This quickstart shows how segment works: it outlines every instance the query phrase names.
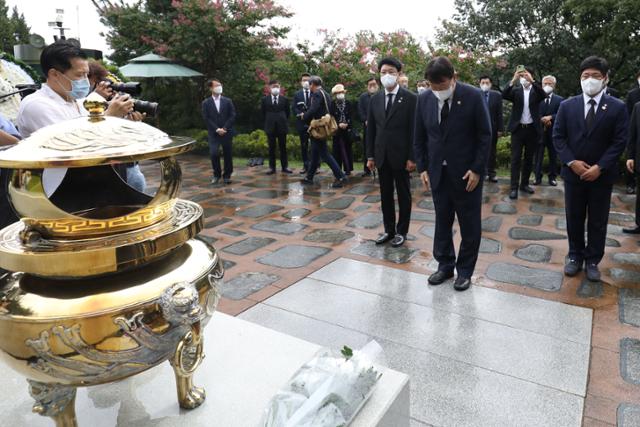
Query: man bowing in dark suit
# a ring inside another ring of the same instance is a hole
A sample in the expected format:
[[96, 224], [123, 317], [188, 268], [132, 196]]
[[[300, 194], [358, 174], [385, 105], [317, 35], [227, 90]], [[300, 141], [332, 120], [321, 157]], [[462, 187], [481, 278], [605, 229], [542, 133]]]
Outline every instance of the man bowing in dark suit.
[[[373, 95], [370, 101], [367, 123], [367, 167], [371, 170], [378, 169], [379, 175], [384, 228], [384, 233], [376, 240], [376, 244], [382, 244], [390, 240], [393, 247], [401, 246], [405, 242], [409, 229], [411, 210], [410, 172], [415, 171], [415, 165], [412, 145], [415, 115], [416, 95], [398, 84], [398, 78], [403, 65], [395, 58], [384, 58], [379, 63], [380, 80], [385, 89]], [[394, 187], [398, 197], [399, 212], [397, 225], [396, 222], [394, 195]]]
[[503, 112], [502, 93], [491, 89], [493, 84], [490, 76], [486, 75], [480, 77], [479, 82], [480, 89], [482, 90], [483, 98], [487, 104], [489, 111], [492, 128], [492, 136], [491, 147], [487, 171], [487, 179], [491, 182], [497, 182], [496, 171], [497, 139], [502, 136], [503, 128]]
[[[508, 129], [511, 133], [511, 190], [509, 195], [510, 199], [517, 199], [519, 190], [533, 195], [534, 191], [529, 184], [529, 179], [532, 171], [534, 155], [541, 135], [541, 129], [539, 107], [540, 103], [546, 95], [541, 86], [533, 78], [531, 71], [520, 65], [514, 74], [512, 81], [503, 91], [503, 98], [512, 102], [513, 106]], [[515, 86], [515, 82], [519, 82], [519, 86]]]
[[[565, 203], [569, 250], [568, 258], [564, 271], [566, 276], [574, 276], [582, 269], [583, 261], [586, 265], [586, 274], [589, 281], [600, 281], [598, 265], [604, 255], [611, 196], [613, 184], [618, 175], [618, 161], [626, 146], [628, 131], [628, 116], [624, 102], [603, 93], [607, 83], [609, 67], [605, 59], [592, 56], [585, 59], [580, 66], [582, 93], [567, 100], [560, 105], [553, 131], [553, 141], [563, 166], [561, 173], [565, 183]], [[587, 243], [585, 247], [585, 219], [587, 223]]]
[[278, 141], [281, 167], [283, 173], [291, 174], [292, 172], [288, 167], [288, 161], [286, 143], [286, 139], [288, 131], [288, 120], [290, 112], [289, 101], [287, 97], [280, 95], [280, 83], [276, 80], [269, 81], [270, 90], [270, 94], [263, 97], [261, 106], [261, 110], [264, 120], [265, 132], [267, 136], [269, 149], [269, 168], [268, 175], [276, 173], [276, 140]]
[[[492, 130], [487, 104], [480, 90], [457, 80], [455, 71], [449, 59], [437, 56], [428, 63], [424, 77], [431, 82], [431, 89], [420, 95], [417, 104], [414, 149], [421, 178], [427, 189], [431, 188], [436, 216], [433, 252], [438, 265], [438, 271], [429, 277], [428, 282], [433, 285], [438, 285], [453, 277], [455, 268], [458, 274], [453, 287], [460, 292], [469, 288], [477, 260], [481, 241], [481, 217], [482, 183], [491, 144]], [[461, 243], [457, 258], [454, 247], [452, 228], [455, 216], [457, 216], [461, 234]]]
[[557, 186], [556, 175], [557, 177], [557, 154], [553, 145], [552, 134], [553, 126], [560, 104], [565, 99], [554, 93], [556, 86], [556, 77], [549, 75], [542, 78], [543, 90], [547, 95], [540, 105], [541, 124], [543, 129], [541, 142], [539, 144], [535, 159], [535, 178], [534, 185], [541, 185], [542, 182], [544, 153], [546, 148], [548, 155], [549, 165], [548, 182], [550, 186]]
[[[216, 79], [212, 79], [208, 81], [208, 86], [213, 94], [202, 102], [202, 114], [208, 130], [208, 138], [213, 174], [212, 184], [217, 184], [222, 176], [225, 184], [231, 184], [230, 178], [233, 171], [232, 156], [232, 141], [234, 132], [233, 128], [236, 116], [235, 108], [232, 102], [229, 98], [222, 96], [223, 89], [220, 81]], [[222, 148], [224, 159], [224, 174], [221, 170], [220, 155], [220, 148]]]

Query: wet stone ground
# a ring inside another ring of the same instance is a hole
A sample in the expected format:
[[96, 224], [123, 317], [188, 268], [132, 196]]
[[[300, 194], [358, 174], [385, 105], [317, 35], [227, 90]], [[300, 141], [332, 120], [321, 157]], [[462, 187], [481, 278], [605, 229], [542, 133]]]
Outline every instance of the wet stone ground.
[[[432, 252], [435, 219], [433, 201], [424, 191], [416, 177], [412, 178], [413, 200], [410, 239], [400, 248], [374, 245], [373, 240], [383, 231], [378, 186], [369, 178], [353, 177], [343, 189], [330, 189], [332, 179], [325, 166], [313, 186], [302, 186], [298, 171], [291, 175], [265, 175], [267, 168], [236, 167], [231, 185], [211, 185], [210, 163], [206, 157], [184, 155], [179, 158], [183, 173], [183, 184], [180, 197], [199, 202], [205, 210], [200, 238], [214, 245], [225, 262], [225, 281], [218, 310], [235, 316], [341, 257], [427, 274], [437, 268]], [[640, 237], [621, 234], [622, 228], [632, 226], [635, 197], [624, 194], [623, 188], [615, 187], [612, 199], [606, 253], [601, 263], [602, 282], [588, 282], [582, 272], [572, 279], [562, 275], [567, 246], [562, 182], [558, 187], [537, 186], [535, 195], [522, 195], [516, 202], [508, 199], [508, 181], [502, 176], [499, 183], [485, 185], [482, 212], [483, 241], [474, 277], [474, 285], [586, 307], [594, 309], [589, 378], [584, 407], [583, 426], [640, 426]], [[454, 223], [454, 240], [457, 250], [460, 243], [459, 226]], [[148, 171], [147, 178], [151, 188], [159, 180]]]

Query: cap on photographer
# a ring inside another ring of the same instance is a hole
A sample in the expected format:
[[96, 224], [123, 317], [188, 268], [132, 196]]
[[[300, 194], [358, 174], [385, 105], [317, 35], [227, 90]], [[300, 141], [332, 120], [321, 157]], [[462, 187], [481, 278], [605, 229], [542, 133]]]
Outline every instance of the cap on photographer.
[[[41, 54], [40, 63], [42, 70], [46, 77], [46, 83], [36, 92], [24, 98], [20, 106], [17, 121], [18, 130], [23, 138], [27, 138], [35, 131], [48, 125], [88, 115], [80, 101], [88, 95], [90, 90], [90, 84], [88, 79], [89, 67], [87, 57], [77, 44], [61, 40], [46, 47]], [[106, 112], [109, 116], [123, 117], [133, 110], [133, 101], [124, 96], [112, 99]]]

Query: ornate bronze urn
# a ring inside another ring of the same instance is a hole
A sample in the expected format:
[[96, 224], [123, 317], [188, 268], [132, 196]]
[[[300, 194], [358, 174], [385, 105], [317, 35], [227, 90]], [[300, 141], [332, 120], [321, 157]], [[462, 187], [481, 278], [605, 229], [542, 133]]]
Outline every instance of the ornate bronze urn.
[[[222, 262], [213, 247], [195, 237], [202, 227], [203, 210], [198, 204], [177, 198], [181, 179], [180, 168], [174, 156], [189, 150], [195, 142], [191, 139], [171, 137], [149, 125], [103, 116], [103, 99], [94, 99], [84, 103], [92, 115], [43, 128], [16, 146], [0, 153], [0, 167], [13, 169], [8, 188], [11, 204], [22, 219], [0, 231], [0, 268], [7, 270], [0, 278], [0, 358], [28, 379], [30, 393], [35, 400], [34, 412], [54, 418], [57, 426], [76, 426], [74, 405], [76, 388], [116, 381], [139, 373], [168, 360], [175, 370], [179, 406], [190, 409], [198, 406], [205, 400], [205, 391], [192, 385], [192, 376], [204, 357], [202, 330], [215, 310], [219, 299], [218, 287], [223, 277]], [[159, 161], [161, 173], [160, 186], [153, 197], [127, 186], [116, 171], [117, 165], [149, 159]], [[51, 172], [64, 177], [53, 193], [46, 189], [46, 177]]]

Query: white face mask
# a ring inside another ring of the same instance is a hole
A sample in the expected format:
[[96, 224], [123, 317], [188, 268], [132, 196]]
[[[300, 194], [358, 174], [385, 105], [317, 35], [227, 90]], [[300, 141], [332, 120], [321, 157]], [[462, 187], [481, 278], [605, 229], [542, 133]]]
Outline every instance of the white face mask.
[[218, 86], [214, 87], [213, 92], [214, 94], [218, 95], [222, 94], [223, 90], [222, 84]]
[[587, 95], [592, 97], [596, 95], [601, 92], [604, 87], [605, 87], [604, 80], [600, 80], [592, 77], [581, 80], [581, 85], [583, 92]]
[[488, 84], [481, 84], [480, 87], [483, 92], [488, 92], [490, 90], [491, 86]]
[[275, 96], [278, 96], [280, 92], [280, 88], [276, 87], [272, 88], [271, 89], [271, 94]]
[[441, 101], [445, 101], [449, 99], [452, 96], [453, 92], [453, 86], [450, 86], [449, 88], [445, 90], [439, 91], [432, 90], [435, 96]]
[[420, 94], [426, 91], [427, 89], [424, 87], [422, 86], [417, 88], [418, 94]]
[[396, 84], [397, 80], [397, 76], [389, 74], [386, 74], [381, 76], [381, 82], [385, 88], [389, 89], [394, 87]]
[[550, 85], [547, 85], [543, 86], [543, 89], [546, 94], [551, 94], [554, 90], [554, 88]]
[[302, 88], [306, 90], [308, 90], [310, 86], [308, 81], [303, 81], [302, 84]]
[[345, 94], [343, 93], [339, 93], [336, 95], [336, 99], [339, 100], [344, 100], [345, 98]]
[[528, 80], [523, 77], [521, 77], [519, 81], [522, 86], [524, 87], [528, 87], [529, 85], [530, 84]]

